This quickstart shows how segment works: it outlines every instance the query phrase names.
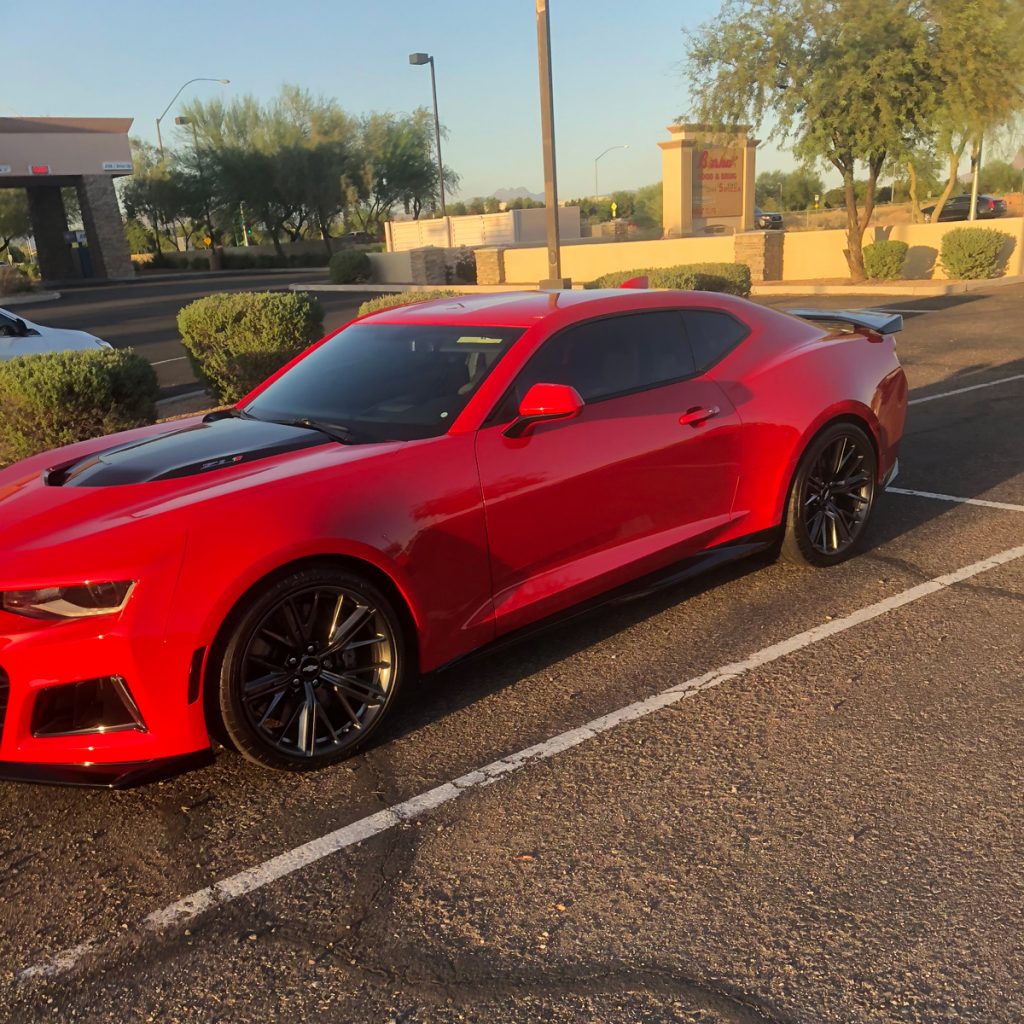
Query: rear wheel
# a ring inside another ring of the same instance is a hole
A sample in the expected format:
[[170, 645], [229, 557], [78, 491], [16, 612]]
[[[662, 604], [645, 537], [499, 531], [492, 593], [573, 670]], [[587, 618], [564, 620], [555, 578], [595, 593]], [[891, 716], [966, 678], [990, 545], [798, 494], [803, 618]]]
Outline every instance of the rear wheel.
[[813, 440], [801, 459], [790, 492], [782, 554], [787, 560], [824, 567], [836, 564], [854, 555], [862, 545], [876, 495], [877, 461], [872, 443], [866, 433], [855, 424], [843, 422], [827, 428]]
[[394, 701], [411, 659], [405, 657], [407, 639], [400, 619], [385, 594], [362, 577], [347, 571], [327, 567], [297, 571], [279, 580], [249, 604], [237, 620], [226, 645], [220, 668], [219, 699], [221, 716], [228, 738], [247, 758], [278, 769], [307, 770], [329, 765], [354, 753], [379, 727]]

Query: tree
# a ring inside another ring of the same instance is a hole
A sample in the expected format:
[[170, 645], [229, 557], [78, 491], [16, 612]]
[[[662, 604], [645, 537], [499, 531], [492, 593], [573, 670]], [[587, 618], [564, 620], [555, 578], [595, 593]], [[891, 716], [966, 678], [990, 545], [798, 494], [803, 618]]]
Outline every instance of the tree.
[[[876, 181], [889, 152], [906, 149], [922, 132], [932, 104], [927, 24], [915, 0], [726, 0], [718, 17], [688, 36], [688, 60], [696, 117], [729, 130], [748, 122], [756, 128], [770, 119], [774, 136], [791, 141], [796, 158], [814, 165], [824, 160], [836, 168], [842, 177], [847, 221], [847, 260], [853, 281], [865, 280], [862, 240], [873, 211]], [[867, 168], [867, 190], [862, 204], [858, 203], [854, 186], [857, 168]]]
[[1022, 172], [1015, 169], [1011, 163], [1001, 160], [992, 160], [982, 165], [979, 174], [979, 188], [981, 192], [1001, 195], [1008, 192], [1020, 191], [1022, 184]]
[[11, 243], [16, 239], [32, 233], [26, 193], [23, 189], [0, 189], [0, 253], [10, 254]]
[[933, 211], [933, 220], [937, 220], [945, 203], [957, 186], [960, 163], [965, 151], [970, 150], [972, 168], [979, 155], [984, 134], [1010, 123], [1021, 109], [1024, 98], [1024, 0], [924, 0], [927, 9], [931, 39], [930, 73], [936, 83], [934, 123], [940, 150], [948, 164], [947, 181]]

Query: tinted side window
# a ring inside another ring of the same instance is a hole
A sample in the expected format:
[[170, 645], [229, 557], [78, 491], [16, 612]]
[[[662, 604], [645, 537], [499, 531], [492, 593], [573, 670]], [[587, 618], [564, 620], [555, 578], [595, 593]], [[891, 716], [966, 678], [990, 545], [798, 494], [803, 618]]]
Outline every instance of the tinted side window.
[[704, 372], [716, 363], [745, 338], [749, 332], [748, 328], [727, 314], [698, 310], [689, 310], [681, 313], [696, 365], [697, 372]]
[[517, 399], [521, 399], [531, 385], [539, 382], [568, 384], [574, 387], [585, 401], [591, 402], [617, 394], [642, 389], [693, 375], [695, 371], [693, 359], [683, 331], [679, 314], [674, 311], [655, 311], [596, 320], [572, 327], [547, 342], [526, 366], [516, 383]]

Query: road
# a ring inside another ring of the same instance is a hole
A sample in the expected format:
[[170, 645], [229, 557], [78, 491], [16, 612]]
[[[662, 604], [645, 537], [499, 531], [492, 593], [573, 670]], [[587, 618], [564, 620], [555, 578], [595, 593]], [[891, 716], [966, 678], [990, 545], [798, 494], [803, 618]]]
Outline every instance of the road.
[[125, 794], [0, 784], [0, 1020], [159, 1022], [303, 1020], [376, 1022], [553, 1021], [850, 1024], [854, 1022], [1014, 1022], [1024, 1019], [1024, 729], [1024, 358], [1018, 324], [1024, 286], [946, 299], [896, 300], [887, 307], [910, 310], [899, 343], [913, 398], [896, 489], [880, 506], [869, 552], [830, 571], [814, 571], [760, 561], [737, 564], [682, 587], [596, 612], [518, 646], [476, 657], [414, 688], [367, 754], [313, 776], [281, 776], [222, 754], [210, 768]]
[[[250, 290], [284, 290], [292, 283], [326, 280], [324, 270], [307, 270], [289, 272], [206, 275], [183, 275], [180, 279], [145, 281], [137, 283], [67, 289], [59, 300], [24, 307], [24, 313], [31, 319], [50, 326], [80, 329], [93, 333], [119, 348], [131, 346], [156, 366], [162, 398], [174, 397], [198, 387], [178, 335], [176, 317], [180, 308], [197, 298], [216, 292]], [[353, 317], [360, 303], [375, 293], [371, 290], [365, 294], [341, 293], [321, 293], [319, 297], [324, 308], [326, 330], [334, 329]]]

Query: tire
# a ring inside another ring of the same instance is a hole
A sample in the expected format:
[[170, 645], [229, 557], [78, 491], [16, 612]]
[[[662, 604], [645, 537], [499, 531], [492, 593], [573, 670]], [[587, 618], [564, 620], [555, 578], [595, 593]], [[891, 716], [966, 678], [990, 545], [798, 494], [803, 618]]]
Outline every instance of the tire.
[[228, 740], [248, 759], [276, 769], [299, 771], [318, 769], [349, 757], [363, 747], [385, 719], [415, 659], [408, 656], [410, 638], [390, 599], [368, 580], [354, 572], [327, 566], [296, 571], [274, 582], [247, 604], [233, 621], [219, 665], [217, 694], [221, 721]]
[[863, 429], [850, 422], [839, 422], [825, 429], [812, 440], [798, 464], [787, 503], [785, 528], [780, 554], [787, 561], [821, 567], [836, 565], [854, 555], [862, 548], [877, 494], [877, 460], [872, 442]]

